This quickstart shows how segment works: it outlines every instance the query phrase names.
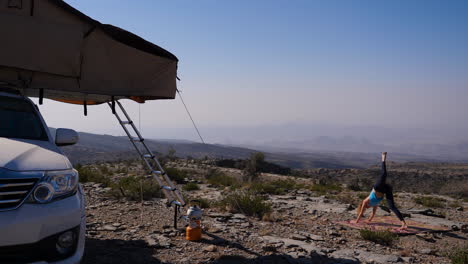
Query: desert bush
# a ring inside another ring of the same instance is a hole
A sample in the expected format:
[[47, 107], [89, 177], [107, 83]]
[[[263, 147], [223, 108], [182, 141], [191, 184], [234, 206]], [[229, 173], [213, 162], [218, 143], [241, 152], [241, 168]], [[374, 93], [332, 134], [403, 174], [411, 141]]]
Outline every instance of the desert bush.
[[[254, 155], [249, 159], [244, 160], [242, 159], [219, 159], [215, 161], [216, 166], [221, 167], [230, 168], [234, 168], [244, 170], [251, 166], [252, 157], [254, 158], [255, 162], [255, 168], [254, 172], [258, 172], [271, 173], [285, 175], [291, 175], [292, 171], [291, 168], [286, 167], [270, 162], [265, 161], [262, 157], [263, 154], [259, 153], [254, 153]], [[253, 169], [252, 166], [248, 169]]]
[[344, 193], [335, 196], [335, 200], [336, 200], [342, 203], [347, 204], [354, 204], [356, 205], [358, 203], [355, 203], [355, 196], [352, 195], [348, 193]]
[[79, 175], [79, 181], [84, 183], [85, 182], [90, 182], [101, 183], [105, 185], [105, 186], [109, 186], [111, 182], [109, 178], [105, 176], [97, 170], [92, 167], [78, 165], [74, 168], [78, 171]]
[[124, 166], [119, 168], [116, 170], [116, 173], [128, 173], [128, 168]]
[[356, 196], [360, 199], [364, 199], [368, 197], [369, 195], [369, 193], [364, 193], [362, 192], [360, 193]]
[[240, 186], [239, 180], [238, 180], [234, 177], [229, 176], [222, 172], [218, 170], [214, 169], [210, 169], [205, 176], [205, 178], [209, 184], [217, 186], [230, 187], [235, 187], [233, 188]]
[[450, 258], [452, 264], [468, 264], [468, 245], [465, 245], [461, 247], [457, 247], [449, 252], [447, 255], [448, 258]]
[[185, 191], [189, 191], [200, 190], [200, 186], [199, 188], [198, 184], [191, 182], [189, 183], [188, 183], [183, 186], [183, 190]]
[[109, 168], [106, 164], [102, 164], [98, 166], [99, 171], [103, 174], [106, 175], [110, 175], [112, 174]]
[[237, 159], [220, 159], [215, 161], [215, 165], [219, 167], [230, 168], [241, 169], [245, 168], [245, 164], [246, 162], [245, 160]]
[[169, 161], [173, 161], [177, 159], [176, 152], [175, 148], [172, 146], [170, 146], [168, 150], [166, 156], [165, 154], [165, 158], [169, 160]]
[[254, 152], [256, 153], [252, 153], [249, 160], [247, 160], [244, 170], [244, 181], [247, 182], [252, 182], [256, 180], [259, 176], [261, 172], [261, 166], [265, 159], [265, 155], [263, 153], [259, 152]]
[[144, 179], [131, 176], [120, 178], [118, 182], [111, 185], [112, 190], [110, 192], [111, 196], [116, 198], [120, 198], [124, 197], [133, 200], [139, 200], [143, 197], [143, 200], [149, 200], [152, 198], [160, 198], [164, 197], [164, 196], [156, 180], [152, 179]]
[[297, 188], [297, 184], [293, 180], [289, 179], [285, 180], [277, 180], [266, 182], [255, 182], [251, 184], [249, 189], [254, 192], [256, 193], [263, 194], [273, 194], [278, 195], [286, 193], [288, 190], [292, 190]]
[[429, 196], [419, 196], [414, 198], [415, 203], [428, 207], [433, 208], [441, 208], [445, 207], [445, 204], [446, 200], [441, 198]]
[[362, 189], [357, 180], [354, 181], [353, 181], [348, 185], [348, 189], [354, 191], [362, 191]]
[[366, 229], [362, 229], [364, 230], [360, 230], [360, 234], [363, 239], [374, 242], [379, 244], [390, 245], [399, 238], [398, 235], [386, 230], [384, 231], [374, 231]]
[[333, 184], [315, 184], [309, 186], [308, 189], [321, 195], [325, 195], [325, 194], [338, 192], [342, 190], [341, 186]]
[[448, 204], [449, 207], [454, 208], [461, 207], [463, 206], [461, 202], [457, 200], [453, 201]]
[[252, 216], [256, 216], [262, 218], [266, 214], [270, 213], [272, 210], [271, 204], [265, 201], [265, 197], [249, 192], [242, 192], [238, 191], [224, 197], [218, 204], [222, 207], [227, 209], [233, 213], [242, 213], [246, 215]]
[[179, 184], [181, 184], [185, 182], [185, 178], [187, 178], [187, 173], [186, 171], [175, 168], [166, 168], [165, 170], [170, 179], [178, 183]]
[[206, 208], [210, 208], [213, 203], [213, 202], [205, 198], [198, 198], [194, 200], [190, 203], [198, 206], [203, 209]]

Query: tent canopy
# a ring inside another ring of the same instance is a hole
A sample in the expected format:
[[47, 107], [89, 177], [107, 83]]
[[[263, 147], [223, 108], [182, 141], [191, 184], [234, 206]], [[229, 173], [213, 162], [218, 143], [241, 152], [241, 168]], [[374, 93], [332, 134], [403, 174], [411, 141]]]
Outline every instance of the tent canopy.
[[83, 104], [99, 104], [115, 99], [129, 98], [141, 103], [147, 100], [175, 98], [177, 69], [178, 60], [174, 55], [158, 46], [120, 28], [110, 25], [102, 24], [80, 12], [61, 0], [0, 0], [0, 66], [0, 85], [20, 89], [26, 96], [41, 97], [70, 103]]

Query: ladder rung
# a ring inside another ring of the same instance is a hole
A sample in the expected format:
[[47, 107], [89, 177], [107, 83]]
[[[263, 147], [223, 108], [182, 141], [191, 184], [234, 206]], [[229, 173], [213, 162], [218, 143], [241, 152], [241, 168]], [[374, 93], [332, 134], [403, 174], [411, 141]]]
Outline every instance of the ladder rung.
[[145, 140], [142, 138], [137, 137], [133, 137], [132, 136], [131, 141], [138, 142], [142, 142]]
[[173, 191], [177, 190], [177, 188], [173, 188], [169, 186], [161, 186], [161, 188], [166, 190]]
[[152, 159], [156, 157], [155, 156], [150, 154], [144, 154], [143, 157], [146, 158]]
[[178, 201], [174, 200], [169, 204], [175, 204], [182, 207], [184, 206]]
[[122, 125], [126, 125], [131, 124], [134, 122], [132, 121], [122, 121], [120, 122]]

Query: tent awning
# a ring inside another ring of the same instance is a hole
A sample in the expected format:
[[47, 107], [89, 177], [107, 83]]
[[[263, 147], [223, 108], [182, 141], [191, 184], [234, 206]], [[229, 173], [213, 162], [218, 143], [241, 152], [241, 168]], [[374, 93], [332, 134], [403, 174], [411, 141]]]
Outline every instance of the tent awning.
[[61, 0], [19, 0], [17, 1], [8, 1], [8, 5], [0, 5], [0, 35], [2, 36], [0, 54], [0, 85], [21, 89], [25, 95], [38, 97], [42, 94], [44, 98], [70, 103], [100, 104], [115, 99], [129, 98], [139, 102], [158, 99], [175, 99], [178, 60], [174, 55], [160, 47], [143, 39], [136, 35], [115, 26], [103, 24], [85, 15]]

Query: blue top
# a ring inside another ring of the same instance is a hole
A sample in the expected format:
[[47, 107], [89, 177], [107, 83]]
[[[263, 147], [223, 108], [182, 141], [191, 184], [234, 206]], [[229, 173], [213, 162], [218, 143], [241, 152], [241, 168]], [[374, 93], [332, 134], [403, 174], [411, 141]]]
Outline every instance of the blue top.
[[375, 193], [375, 190], [372, 190], [369, 196], [369, 205], [372, 206], [376, 206], [383, 200], [383, 196], [382, 198], [378, 198]]

